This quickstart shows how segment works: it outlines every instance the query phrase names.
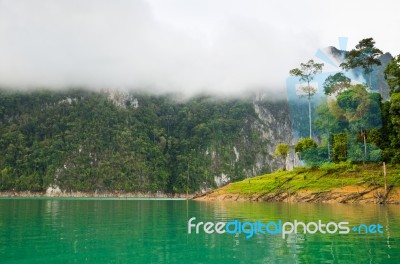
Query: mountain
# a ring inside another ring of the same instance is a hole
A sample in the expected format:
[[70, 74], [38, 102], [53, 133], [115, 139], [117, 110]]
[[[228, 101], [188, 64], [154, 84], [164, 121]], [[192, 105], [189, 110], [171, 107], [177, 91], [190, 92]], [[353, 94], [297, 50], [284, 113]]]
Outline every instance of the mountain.
[[0, 191], [44, 191], [48, 188], [58, 188], [64, 191], [107, 192], [113, 191], [134, 192], [185, 193], [188, 185], [188, 192], [197, 192], [223, 185], [228, 181], [239, 180], [275, 170], [283, 165], [280, 161], [274, 159], [273, 152], [277, 143], [291, 141], [290, 123], [286, 101], [265, 101], [262, 94], [240, 99], [220, 99], [209, 96], [199, 96], [186, 100], [179, 100], [173, 95], [158, 96], [125, 91], [107, 90], [96, 92], [79, 89], [61, 91], [39, 90], [21, 92], [2, 89], [0, 93]]
[[[171, 193], [200, 192], [223, 185], [230, 181], [235, 181], [270, 172], [284, 166], [289, 169], [297, 162], [292, 143], [300, 138], [309, 136], [307, 101], [299, 98], [296, 92], [297, 78], [288, 77], [288, 99], [268, 100], [269, 94], [264, 93], [235, 99], [223, 99], [204, 95], [182, 100], [176, 95], [153, 95], [129, 91], [105, 90], [97, 92], [80, 89], [73, 89], [61, 91], [49, 90], [15, 91], [0, 88], [0, 191], [44, 191], [49, 188], [60, 189], [67, 192], [75, 191], [96, 192], [134, 192]], [[383, 65], [374, 67], [373, 90], [379, 92], [384, 100], [389, 99], [389, 89], [383, 77], [383, 70], [392, 58], [388, 52], [379, 57]], [[290, 143], [291, 151], [285, 163], [272, 155], [278, 143]], [[326, 51], [337, 64], [342, 60], [344, 52], [330, 46]], [[312, 117], [319, 100], [325, 96], [320, 88], [319, 95], [313, 96]], [[352, 74], [366, 77], [361, 69], [355, 69]], [[321, 85], [329, 73], [322, 73], [318, 81]], [[318, 132], [313, 131], [316, 141], [320, 140]]]

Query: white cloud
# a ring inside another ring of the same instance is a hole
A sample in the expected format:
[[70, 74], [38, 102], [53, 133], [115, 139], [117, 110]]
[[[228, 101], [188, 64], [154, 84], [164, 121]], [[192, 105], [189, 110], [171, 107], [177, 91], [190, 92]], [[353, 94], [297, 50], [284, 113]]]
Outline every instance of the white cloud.
[[[330, 3], [315, 1], [277, 1], [183, 0], [137, 0], [133, 1], [81, 0], [0, 0], [0, 84], [4, 86], [31, 87], [42, 86], [59, 88], [74, 85], [96, 88], [122, 87], [147, 89], [155, 92], [176, 91], [191, 94], [199, 92], [210, 92], [222, 94], [237, 94], [249, 89], [261, 88], [279, 92], [284, 91], [285, 80], [290, 69], [312, 57], [318, 47], [335, 44], [338, 36], [350, 37], [350, 45], [354, 45], [360, 38], [373, 36], [379, 47], [397, 54], [399, 50], [387, 50], [391, 48], [396, 49], [400, 40], [394, 25], [399, 25], [394, 6], [398, 3], [386, 1], [372, 6], [365, 2], [355, 3], [341, 0]], [[374, 19], [365, 19], [362, 24], [359, 19], [374, 15]]]

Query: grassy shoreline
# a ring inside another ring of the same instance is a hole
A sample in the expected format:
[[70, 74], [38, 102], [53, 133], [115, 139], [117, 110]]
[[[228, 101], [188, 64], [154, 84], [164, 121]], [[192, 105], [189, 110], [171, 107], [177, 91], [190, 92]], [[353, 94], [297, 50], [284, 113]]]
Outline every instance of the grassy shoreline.
[[360, 164], [342, 163], [316, 167], [302, 167], [296, 168], [292, 171], [278, 171], [274, 173], [260, 176], [233, 183], [196, 198], [196, 200], [224, 200], [247, 201], [294, 202], [338, 203], [381, 203], [400, 204], [400, 165], [391, 165], [387, 166], [387, 191], [384, 187], [384, 180], [382, 164], [378, 163]]

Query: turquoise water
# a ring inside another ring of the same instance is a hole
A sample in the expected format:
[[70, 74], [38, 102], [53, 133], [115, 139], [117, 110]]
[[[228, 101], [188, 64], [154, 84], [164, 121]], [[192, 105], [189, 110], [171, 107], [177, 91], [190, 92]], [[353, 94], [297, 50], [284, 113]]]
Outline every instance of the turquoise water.
[[[277, 203], [216, 202], [212, 203], [178, 200], [102, 199], [0, 199], [0, 263], [400, 263], [400, 206], [295, 204]], [[279, 235], [257, 234], [247, 240], [244, 234], [237, 235], [223, 234], [187, 234], [187, 220], [192, 217], [197, 217], [196, 221], [231, 221], [235, 219], [242, 221], [292, 221], [297, 220], [307, 222], [321, 220], [325, 222], [334, 221], [338, 222], [347, 221], [351, 224], [369, 224], [378, 223], [384, 226], [382, 234], [358, 234], [354, 232], [347, 234], [292, 234], [284, 239]]]

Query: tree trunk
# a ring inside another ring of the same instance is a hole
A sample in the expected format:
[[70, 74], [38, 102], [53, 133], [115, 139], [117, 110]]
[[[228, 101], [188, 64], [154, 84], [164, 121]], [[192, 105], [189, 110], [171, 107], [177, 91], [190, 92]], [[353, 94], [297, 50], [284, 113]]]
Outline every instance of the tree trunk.
[[308, 97], [309, 115], [309, 136], [312, 140], [312, 124], [311, 109], [311, 97], [310, 93]]
[[283, 166], [282, 170], [285, 171], [286, 171], [286, 162], [287, 156], [283, 157]]
[[328, 130], [328, 137], [327, 141], [328, 151], [328, 161], [330, 162], [331, 161], [330, 152], [330, 133]]
[[371, 69], [369, 73], [369, 84], [371, 91], [372, 89], [372, 66]]
[[362, 131], [363, 135], [364, 149], [364, 161], [366, 161], [367, 156], [367, 152], [366, 137], [366, 131], [364, 130]]

